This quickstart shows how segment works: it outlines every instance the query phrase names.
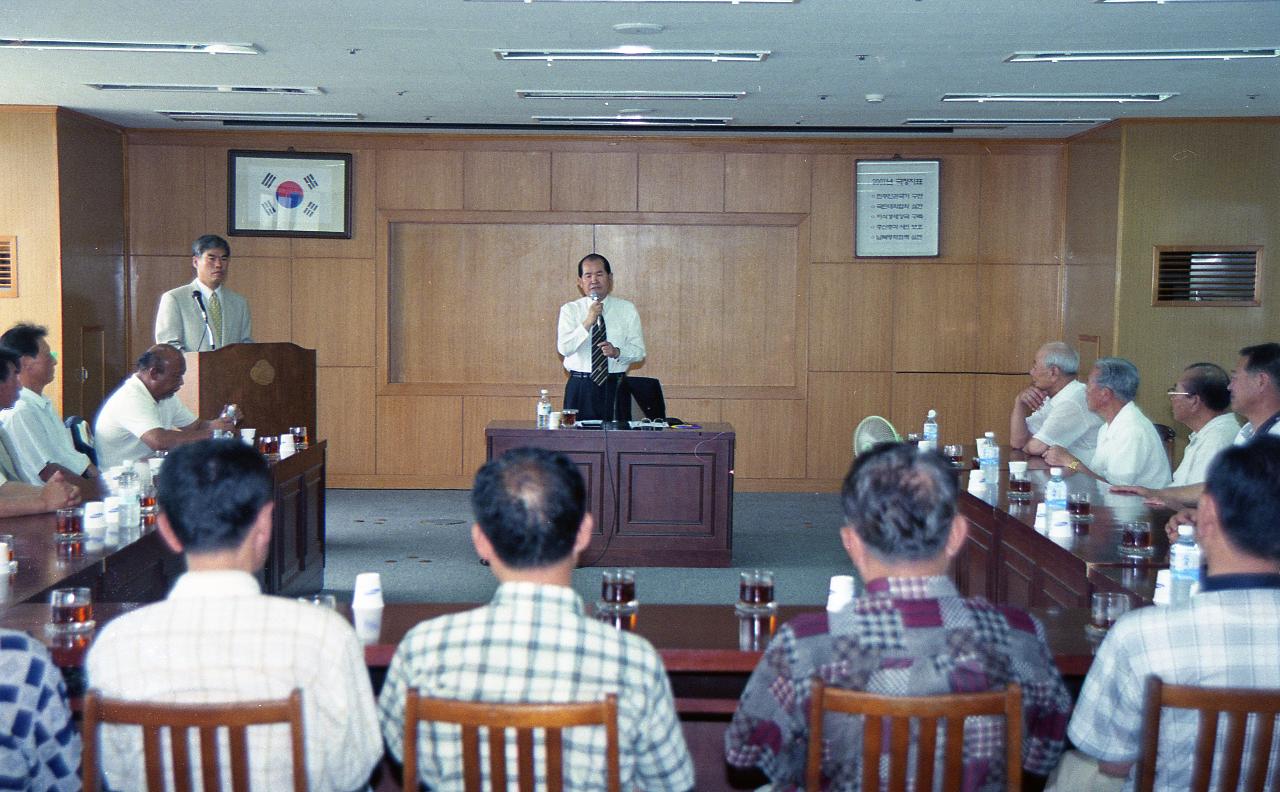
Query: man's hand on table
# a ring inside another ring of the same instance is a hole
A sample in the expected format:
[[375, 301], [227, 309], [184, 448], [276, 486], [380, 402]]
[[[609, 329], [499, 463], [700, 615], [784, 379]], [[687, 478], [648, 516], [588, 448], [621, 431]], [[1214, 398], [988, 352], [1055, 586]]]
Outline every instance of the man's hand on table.
[[41, 489], [41, 499], [46, 511], [56, 511], [57, 509], [71, 507], [80, 503], [82, 499], [79, 489], [67, 480], [62, 472], [58, 471], [53, 474]]
[[1074, 470], [1080, 468], [1080, 461], [1064, 447], [1059, 445], [1055, 445], [1050, 447], [1044, 452], [1043, 456], [1045, 460], [1050, 466], [1070, 468]]

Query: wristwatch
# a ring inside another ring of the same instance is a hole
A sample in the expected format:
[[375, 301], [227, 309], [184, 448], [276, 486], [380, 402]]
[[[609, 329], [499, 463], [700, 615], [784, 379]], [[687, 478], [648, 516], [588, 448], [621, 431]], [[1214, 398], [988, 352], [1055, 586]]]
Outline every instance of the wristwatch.
[[1070, 471], [1074, 472], [1078, 471], [1081, 463], [1078, 459], [1074, 459], [1066, 466]]

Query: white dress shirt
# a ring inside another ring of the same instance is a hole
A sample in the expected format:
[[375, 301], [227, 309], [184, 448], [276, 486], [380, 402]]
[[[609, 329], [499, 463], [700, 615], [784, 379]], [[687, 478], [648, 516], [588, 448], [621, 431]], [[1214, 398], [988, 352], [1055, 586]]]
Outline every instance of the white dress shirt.
[[175, 395], [157, 402], [136, 374], [128, 377], [100, 408], [95, 425], [95, 443], [101, 467], [104, 471], [123, 462], [132, 462], [150, 455], [153, 450], [139, 438], [152, 429], [176, 429], [192, 425], [197, 419]]
[[1168, 486], [1171, 480], [1168, 458], [1158, 433], [1153, 424], [1134, 402], [1127, 402], [1110, 424], [1104, 423], [1098, 430], [1096, 451], [1090, 469], [1112, 485], [1134, 485], [1157, 489]]
[[[617, 358], [607, 358], [609, 373], [625, 372], [630, 365], [645, 359], [646, 351], [639, 316], [632, 302], [608, 295], [603, 301], [602, 315], [606, 326], [606, 340], [620, 350]], [[564, 358], [564, 367], [571, 372], [591, 373], [591, 332], [582, 326], [592, 301], [586, 296], [562, 305], [559, 314], [557, 336], [557, 350]]]
[[[1234, 441], [1234, 445], [1243, 445], [1253, 438], [1256, 430], [1252, 422], [1248, 422], [1241, 427]], [[1280, 422], [1272, 424], [1267, 433], [1276, 436], [1280, 436]]]
[[1213, 418], [1198, 431], [1191, 434], [1181, 462], [1173, 475], [1172, 486], [1180, 486], [1204, 482], [1207, 477], [1207, 471], [1210, 463], [1220, 450], [1232, 445], [1240, 429], [1239, 423], [1232, 413], [1228, 412]]
[[[333, 610], [287, 598], [263, 595], [255, 578], [245, 572], [229, 571], [188, 572], [178, 579], [167, 599], [119, 616], [101, 629], [85, 661], [89, 685], [111, 698], [157, 702], [204, 703], [284, 699], [296, 688], [302, 689], [307, 772], [312, 792], [341, 792], [364, 787], [383, 751], [371, 686], [362, 650], [351, 626]], [[289, 735], [286, 726], [272, 726], [250, 730], [250, 787], [267, 791], [291, 789]], [[142, 789], [140, 732], [126, 727], [103, 727], [101, 756], [106, 780], [112, 789]]]
[[1102, 424], [1102, 419], [1088, 409], [1085, 397], [1085, 383], [1074, 380], [1050, 397], [1034, 412], [1026, 418], [1026, 425], [1033, 438], [1049, 446], [1063, 446], [1084, 465], [1091, 468], [1096, 445], [1097, 431]]
[[20, 390], [17, 402], [13, 408], [0, 411], [0, 423], [7, 432], [16, 456], [15, 462], [22, 479], [31, 484], [38, 485], [42, 484], [39, 474], [49, 462], [63, 466], [75, 474], [82, 474], [90, 464], [90, 459], [74, 448], [70, 432], [59, 418], [50, 399], [25, 387]]

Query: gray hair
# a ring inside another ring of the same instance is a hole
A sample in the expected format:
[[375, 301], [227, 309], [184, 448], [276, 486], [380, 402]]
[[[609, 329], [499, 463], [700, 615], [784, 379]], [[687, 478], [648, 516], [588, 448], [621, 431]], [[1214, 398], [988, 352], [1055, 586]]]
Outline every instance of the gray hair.
[[1139, 383], [1139, 374], [1135, 365], [1126, 359], [1117, 357], [1104, 357], [1096, 360], [1094, 366], [1098, 373], [1096, 380], [1097, 386], [1108, 388], [1119, 398], [1125, 401], [1131, 401], [1135, 398]]
[[1064, 375], [1077, 375], [1079, 367], [1079, 356], [1076, 350], [1064, 342], [1054, 341], [1045, 344], [1042, 348], [1045, 352], [1044, 363], [1046, 367], [1057, 367]]
[[913, 446], [896, 443], [884, 443], [857, 457], [843, 483], [842, 500], [846, 522], [859, 536], [877, 558], [890, 563], [931, 559], [943, 552], [956, 510], [958, 479], [946, 460], [936, 451], [919, 451]]

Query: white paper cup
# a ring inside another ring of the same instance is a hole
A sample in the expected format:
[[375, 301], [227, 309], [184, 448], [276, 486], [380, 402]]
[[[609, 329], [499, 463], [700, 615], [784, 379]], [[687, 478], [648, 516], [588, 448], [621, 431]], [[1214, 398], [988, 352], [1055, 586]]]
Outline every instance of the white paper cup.
[[376, 572], [357, 573], [353, 589], [353, 606], [367, 604], [371, 605], [375, 603], [380, 607], [383, 602], [380, 574]]
[[278, 443], [279, 451], [279, 455], [280, 459], [288, 458], [296, 453], [296, 449], [295, 440], [292, 433], [280, 434]]
[[246, 445], [256, 448], [256, 428], [249, 427], [251, 428], [243, 428], [239, 429], [239, 433], [242, 440]]
[[1028, 468], [1028, 463], [1025, 461], [1010, 460], [1008, 464], [1008, 468], [1011, 475], [1021, 476], [1025, 476]]
[[854, 592], [854, 581], [852, 576], [848, 575], [831, 576], [829, 587], [829, 593], [826, 607], [829, 612], [834, 612], [842, 609], [852, 601]]
[[549, 429], [556, 429], [560, 428], [562, 421], [562, 412], [558, 411], [552, 411], [549, 416]]
[[377, 643], [380, 637], [383, 607], [380, 605], [375, 607], [353, 607], [353, 624], [357, 637], [364, 646]]

